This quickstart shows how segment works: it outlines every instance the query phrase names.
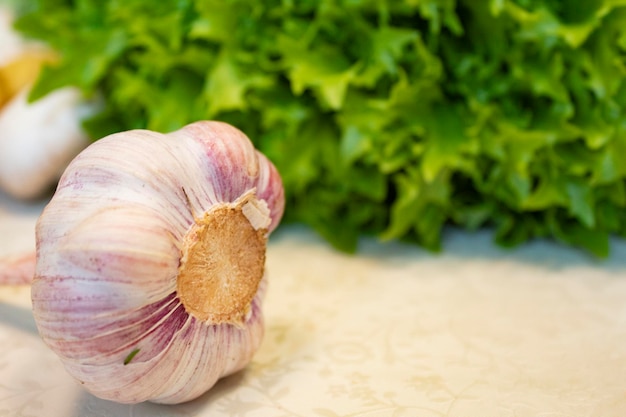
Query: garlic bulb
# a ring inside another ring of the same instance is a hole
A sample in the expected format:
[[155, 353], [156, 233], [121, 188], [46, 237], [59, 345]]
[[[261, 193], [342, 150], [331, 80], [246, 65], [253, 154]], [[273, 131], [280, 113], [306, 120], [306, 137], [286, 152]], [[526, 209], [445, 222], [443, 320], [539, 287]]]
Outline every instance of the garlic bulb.
[[266, 285], [264, 270], [266, 239], [281, 219], [285, 199], [279, 174], [266, 157], [256, 151], [247, 136], [232, 126], [218, 122], [198, 122], [166, 135], [143, 130], [114, 134], [90, 145], [71, 162], [61, 179], [56, 192], [39, 219], [36, 227], [37, 259], [32, 294], [34, 316], [42, 339], [58, 354], [69, 373], [97, 397], [124, 403], [135, 403], [147, 400], [162, 403], [177, 403], [194, 399], [208, 390], [221, 377], [244, 368], [260, 344], [263, 333], [261, 301]]
[[89, 143], [87, 135], [82, 128], [81, 121], [93, 113], [100, 106], [95, 100], [86, 102], [77, 88], [67, 87], [58, 89], [33, 103], [28, 102], [27, 97], [44, 64], [54, 62], [57, 55], [45, 45], [24, 39], [13, 29], [13, 13], [6, 7], [0, 6], [0, 92], [0, 189], [15, 198], [24, 200], [40, 197], [55, 184], [63, 170], [72, 158]]
[[28, 103], [27, 96], [30, 90], [26, 88], [14, 97], [0, 112], [0, 188], [17, 199], [30, 199], [37, 198], [54, 185], [67, 165], [90, 142], [81, 125], [81, 120], [94, 112], [98, 105], [94, 102], [87, 102], [83, 100], [78, 89], [67, 87], [55, 91], [32, 103]]

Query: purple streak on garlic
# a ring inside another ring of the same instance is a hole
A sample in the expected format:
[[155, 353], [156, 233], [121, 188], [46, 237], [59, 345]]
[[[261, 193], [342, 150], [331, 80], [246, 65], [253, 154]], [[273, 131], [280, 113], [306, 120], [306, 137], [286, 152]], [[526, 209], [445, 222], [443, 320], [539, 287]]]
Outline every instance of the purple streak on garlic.
[[115, 134], [94, 143], [74, 159], [65, 172], [55, 194], [37, 223], [37, 261], [32, 293], [34, 315], [42, 338], [60, 357], [67, 370], [93, 394], [106, 399], [126, 403], [146, 401], [175, 404], [193, 399], [210, 389], [219, 378], [244, 368], [260, 344], [264, 330], [260, 304], [266, 287], [264, 268], [266, 238], [281, 220], [284, 203], [282, 183], [275, 168], [240, 131], [226, 124], [215, 122], [198, 122], [168, 134], [139, 130]]

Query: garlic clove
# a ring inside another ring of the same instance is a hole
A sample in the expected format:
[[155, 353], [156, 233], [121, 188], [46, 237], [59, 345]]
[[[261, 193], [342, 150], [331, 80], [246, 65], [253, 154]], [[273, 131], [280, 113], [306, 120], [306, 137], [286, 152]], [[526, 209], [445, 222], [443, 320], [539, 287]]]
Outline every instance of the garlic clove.
[[127, 404], [145, 401], [176, 403], [190, 400], [207, 391], [219, 378], [245, 367], [260, 344], [263, 333], [261, 304], [266, 285], [264, 266], [266, 238], [279, 223], [284, 207], [284, 195], [279, 173], [240, 130], [220, 122], [198, 122], [168, 134], [139, 130], [110, 135], [89, 146], [71, 162], [61, 178], [56, 192], [37, 223], [37, 266], [32, 288], [33, 313], [42, 339], [58, 354], [68, 371], [94, 395]]
[[5, 285], [23, 285], [31, 283], [35, 267], [35, 258], [34, 253], [28, 253], [26, 254], [9, 256], [0, 258], [0, 284]]

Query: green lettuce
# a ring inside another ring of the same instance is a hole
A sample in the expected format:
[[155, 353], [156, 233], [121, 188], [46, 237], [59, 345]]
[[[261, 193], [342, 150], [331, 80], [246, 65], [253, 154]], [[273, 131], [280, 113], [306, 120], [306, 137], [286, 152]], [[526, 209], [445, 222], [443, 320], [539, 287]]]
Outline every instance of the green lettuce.
[[62, 55], [58, 65], [45, 68], [32, 93], [33, 101], [62, 86], [76, 85], [87, 95], [103, 96], [105, 109], [85, 124], [94, 139], [121, 129], [144, 128], [167, 132], [197, 119], [219, 119], [238, 125], [275, 164], [283, 176], [287, 197], [286, 221], [308, 223], [340, 250], [354, 250], [360, 235], [411, 241], [433, 250], [439, 249], [443, 230], [450, 225], [470, 229], [490, 227], [497, 242], [510, 247], [536, 237], [551, 238], [604, 257], [609, 253], [609, 237], [626, 233], [626, 0], [197, 0], [33, 0], [15, 25], [24, 35], [45, 40]]

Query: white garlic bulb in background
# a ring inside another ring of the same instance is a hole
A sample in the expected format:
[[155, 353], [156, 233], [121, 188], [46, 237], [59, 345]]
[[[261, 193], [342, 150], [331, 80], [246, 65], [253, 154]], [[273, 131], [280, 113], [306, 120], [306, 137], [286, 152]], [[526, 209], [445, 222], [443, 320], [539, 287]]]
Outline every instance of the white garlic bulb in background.
[[27, 103], [27, 96], [43, 65], [56, 59], [55, 54], [44, 45], [23, 39], [12, 29], [13, 15], [8, 8], [0, 6], [0, 189], [15, 198], [26, 200], [40, 197], [56, 183], [62, 171], [73, 157], [88, 144], [88, 139], [81, 125], [81, 120], [92, 113], [98, 107], [93, 103], [89, 103], [83, 100], [78, 90], [70, 87], [57, 90], [32, 103]]
[[196, 122], [168, 135], [142, 130], [114, 134], [90, 145], [71, 162], [60, 181], [57, 190], [37, 223], [37, 262], [32, 294], [34, 316], [42, 339], [58, 354], [67, 370], [95, 396], [130, 404], [148, 400], [163, 403], [177, 403], [190, 400], [206, 392], [219, 378], [244, 368], [260, 344], [263, 332], [261, 301], [265, 288], [264, 267], [266, 238], [279, 223], [285, 203], [280, 175], [266, 157], [256, 151], [247, 137], [233, 126], [217, 122]]
[[27, 103], [28, 88], [24, 89], [0, 110], [0, 188], [17, 199], [31, 199], [39, 197], [54, 185], [69, 162], [83, 149], [88, 145], [89, 141], [81, 125], [81, 121], [95, 110], [96, 106], [83, 100], [78, 89], [67, 87], [55, 91], [32, 103]]

